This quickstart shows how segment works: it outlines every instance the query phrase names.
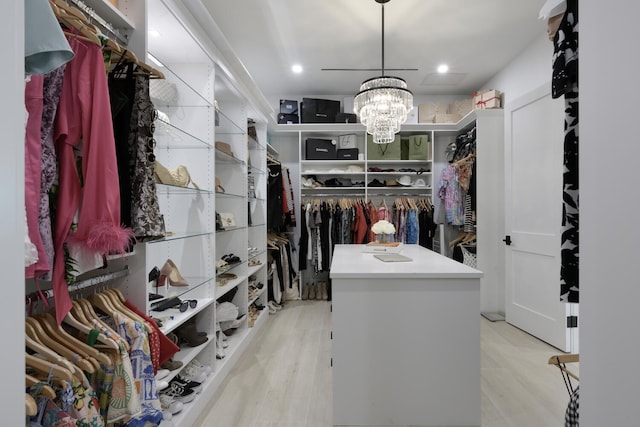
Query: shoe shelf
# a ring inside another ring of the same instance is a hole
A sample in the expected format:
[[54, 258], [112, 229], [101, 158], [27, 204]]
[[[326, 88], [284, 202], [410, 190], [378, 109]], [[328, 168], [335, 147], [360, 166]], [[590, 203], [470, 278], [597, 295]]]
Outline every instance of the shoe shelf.
[[431, 160], [401, 160], [368, 160], [366, 165], [409, 165], [422, 166], [427, 163], [431, 163]]
[[216, 233], [222, 233], [234, 231], [239, 230], [243, 230], [247, 228], [243, 226], [237, 226], [235, 227], [227, 227], [223, 229], [220, 229], [216, 230]]
[[267, 200], [265, 198], [251, 197], [246, 198], [251, 202], [263, 201]]
[[340, 171], [322, 170], [306, 170], [301, 173], [302, 176], [305, 177], [308, 175], [332, 176], [340, 176], [344, 175], [351, 176], [364, 176], [366, 172], [344, 172]]
[[[177, 107], [182, 108], [200, 108], [205, 107], [211, 110], [210, 116], [213, 117], [214, 111], [214, 105], [202, 92], [210, 92], [196, 89], [196, 83], [194, 78], [189, 78], [193, 73], [189, 70], [190, 66], [193, 68], [193, 64], [177, 63], [170, 61], [168, 56], [159, 51], [160, 48], [155, 49], [150, 45], [149, 54], [158, 60], [163, 66], [158, 68], [165, 76], [165, 80], [150, 80], [150, 91], [154, 105], [157, 109], [162, 110], [166, 108], [173, 109]], [[171, 91], [177, 92], [178, 96], [167, 96], [162, 99], [153, 96], [154, 92], [159, 92], [166, 91], [169, 85]], [[200, 80], [206, 76], [201, 76], [196, 80]], [[185, 115], [189, 115], [188, 111]]]
[[240, 124], [233, 119], [226, 113], [223, 105], [221, 110], [218, 111], [219, 120], [219, 124], [215, 127], [215, 131], [216, 135], [242, 135], [247, 133], [246, 127], [246, 123]]
[[199, 346], [191, 347], [184, 345], [181, 346], [181, 350], [176, 353], [173, 357], [173, 360], [182, 362], [183, 363], [182, 367], [174, 370], [166, 377], [164, 379], [168, 382], [180, 373], [183, 368], [185, 367], [203, 351], [207, 346], [211, 345], [215, 346], [216, 340], [216, 333], [207, 335], [208, 340], [204, 343]]
[[247, 263], [247, 259], [228, 266], [217, 269], [216, 273], [216, 277], [217, 276], [221, 274], [230, 272]]
[[201, 188], [200, 189], [189, 187], [184, 187], [166, 184], [156, 183], [156, 187], [158, 194], [164, 193], [167, 194], [182, 194], [186, 195], [203, 194], [212, 194], [213, 191]]
[[263, 261], [261, 264], [248, 267], [248, 271], [247, 275], [250, 276], [256, 274], [260, 269], [266, 265]]
[[216, 293], [215, 298], [218, 299], [239, 285], [245, 280], [247, 276], [239, 276], [235, 279], [228, 280], [228, 282], [224, 285], [216, 285]]
[[366, 188], [362, 186], [355, 187], [357, 186], [344, 186], [342, 187], [312, 187], [314, 188], [306, 187], [302, 187], [301, 190], [303, 193], [307, 193], [311, 194], [316, 193], [331, 192], [342, 193], [350, 191], [359, 191], [361, 194]]
[[215, 151], [215, 157], [216, 163], [228, 163], [242, 165], [244, 166], [246, 162], [234, 156], [232, 156], [216, 148]]
[[[248, 301], [248, 305], [250, 306], [254, 303], [263, 295], [266, 290], [266, 286], [263, 286], [263, 288], [258, 290], [258, 291], [252, 299], [251, 297]], [[261, 312], [266, 310], [266, 308], [262, 310], [261, 311]]]
[[154, 138], [156, 141], [156, 149], [210, 149], [214, 147], [208, 142], [172, 124], [159, 119], [154, 122], [155, 126]]
[[268, 150], [266, 149], [268, 148], [261, 144], [253, 138], [249, 136], [248, 141], [248, 149], [251, 150]]
[[186, 286], [175, 286], [167, 285], [160, 287], [153, 287], [152, 290], [156, 293], [163, 296], [165, 298], [154, 300], [153, 302], [161, 301], [166, 298], [175, 297], [181, 297], [187, 293], [203, 286], [207, 285], [214, 280], [214, 277], [184, 277], [188, 284], [190, 285]]
[[261, 175], [265, 175], [267, 172], [252, 165], [249, 168], [249, 172], [250, 174]]
[[432, 172], [425, 171], [420, 173], [416, 172], [404, 172], [400, 171], [390, 172], [373, 172], [369, 171], [366, 175], [385, 176], [399, 176], [403, 175], [416, 176], [428, 176], [432, 175]]
[[417, 192], [418, 193], [422, 192], [427, 191], [431, 193], [433, 187], [429, 186], [414, 187], [406, 186], [378, 187], [371, 187], [371, 186], [367, 188], [368, 192], [373, 194], [381, 192], [389, 193], [391, 192], [395, 194], [401, 195], [405, 193], [415, 196]]
[[225, 357], [221, 359], [217, 359], [216, 364], [216, 369], [224, 369], [226, 364], [231, 360], [236, 358], [234, 353], [238, 352], [242, 346], [243, 342], [248, 337], [249, 333], [246, 322], [246, 317], [245, 320], [241, 326], [235, 330], [233, 334], [227, 336], [228, 347], [224, 348]]
[[245, 195], [237, 194], [226, 192], [216, 192], [216, 197], [219, 198], [238, 199], [243, 199], [246, 197]]
[[266, 226], [266, 223], [258, 223], [256, 224], [252, 224], [247, 227], [251, 228], [260, 227]]
[[168, 241], [186, 239], [197, 237], [205, 236], [209, 236], [214, 233], [207, 231], [195, 231], [193, 232], [183, 232], [179, 233], [177, 232], [173, 232], [161, 239], [153, 240], [146, 243], [151, 244], [156, 244], [163, 243]]
[[346, 165], [358, 165], [364, 167], [366, 161], [360, 160], [341, 160], [333, 159], [331, 160], [301, 160], [300, 163], [301, 167], [304, 166], [310, 166], [312, 165], [317, 166], [321, 165], [326, 166], [333, 166], [337, 165], [341, 166]]
[[184, 312], [180, 312], [178, 308], [170, 308], [163, 311], [154, 311], [152, 310], [149, 312], [151, 317], [162, 318], [169, 318], [160, 329], [164, 334], [167, 334], [180, 326], [188, 320], [207, 308], [216, 301], [214, 298], [199, 298], [197, 306], [194, 308], [189, 308]]
[[254, 326], [248, 328], [252, 329], [257, 328], [258, 328], [264, 324], [267, 320], [269, 316], [269, 311], [267, 307], [265, 306], [260, 312], [258, 317], [254, 324]]

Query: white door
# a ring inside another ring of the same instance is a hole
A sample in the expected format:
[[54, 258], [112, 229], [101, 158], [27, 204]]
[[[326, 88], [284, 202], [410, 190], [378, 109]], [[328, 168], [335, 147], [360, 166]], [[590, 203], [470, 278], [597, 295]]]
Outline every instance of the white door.
[[551, 99], [550, 89], [552, 85], [548, 84], [513, 101], [505, 112], [506, 133], [505, 138], [505, 167], [506, 173], [505, 216], [506, 234], [511, 241], [506, 243], [506, 321], [564, 351], [577, 353], [577, 328], [567, 328], [567, 319], [574, 307], [560, 301], [560, 237], [562, 214], [562, 196], [564, 99]]

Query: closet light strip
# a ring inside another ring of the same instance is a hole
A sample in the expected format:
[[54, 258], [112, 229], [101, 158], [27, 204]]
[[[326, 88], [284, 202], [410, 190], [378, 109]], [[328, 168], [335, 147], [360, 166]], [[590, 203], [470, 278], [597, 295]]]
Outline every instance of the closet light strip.
[[[127, 265], [123, 269], [114, 272], [108, 273], [78, 282], [68, 287], [69, 293], [74, 292], [103, 283], [123, 277], [127, 276], [130, 273]], [[27, 304], [38, 299], [39, 297], [39, 293], [35, 292], [26, 296], [26, 300]], [[52, 289], [42, 291], [42, 293], [46, 298], [50, 298], [54, 297], [54, 293]]]

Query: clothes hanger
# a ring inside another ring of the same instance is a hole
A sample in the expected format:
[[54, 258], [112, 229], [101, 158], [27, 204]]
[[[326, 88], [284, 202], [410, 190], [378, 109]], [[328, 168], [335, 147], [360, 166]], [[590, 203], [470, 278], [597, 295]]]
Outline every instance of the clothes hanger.
[[74, 378], [74, 377], [71, 371], [61, 366], [39, 358], [35, 356], [25, 353], [25, 366], [28, 367], [41, 374], [50, 377], [57, 385], [66, 386], [66, 383], [72, 383]]
[[91, 362], [95, 360], [106, 365], [110, 365], [112, 361], [107, 355], [100, 352], [96, 349], [81, 341], [70, 334], [55, 322], [55, 319], [51, 313], [45, 312], [33, 317], [38, 320], [48, 334], [59, 342], [76, 351]]
[[[81, 312], [81, 310], [77, 305], [73, 305], [75, 301], [72, 301], [72, 308], [67, 314], [63, 320], [64, 323], [75, 328], [80, 332], [86, 335], [90, 335], [93, 327], [85, 318], [84, 321], [88, 323], [83, 323], [74, 317], [73, 312], [75, 308], [76, 313]], [[100, 333], [97, 338], [100, 343], [105, 345], [109, 348], [119, 353], [119, 348], [118, 343]]]
[[25, 393], [25, 415], [30, 416], [36, 416], [38, 411], [38, 407], [35, 400], [29, 393]]
[[124, 303], [125, 299], [123, 295], [114, 289], [108, 289], [100, 292], [110, 298], [113, 306], [121, 313], [133, 320], [138, 322], [143, 325], [147, 333], [150, 333], [152, 329], [151, 328], [146, 320], [136, 313], [127, 307]]
[[[127, 341], [121, 337], [119, 333], [102, 321], [94, 310], [94, 308], [97, 308], [105, 314], [111, 317], [114, 311], [119, 311], [114, 307], [113, 307], [108, 297], [100, 292], [89, 295], [87, 298], [91, 306], [90, 310], [95, 314], [95, 320], [105, 329], [106, 329], [113, 340], [122, 343], [128, 353], [130, 351], [130, 347]], [[79, 304], [86, 304], [85, 301]]]
[[[46, 397], [50, 399], [56, 399], [56, 392], [51, 386], [46, 384], [42, 384], [42, 389], [41, 387], [39, 396]], [[30, 387], [38, 383], [42, 383], [42, 381], [35, 377], [29, 374], [25, 374], [25, 386]]]
[[77, 30], [80, 34], [64, 31], [63, 31], [66, 35], [88, 41], [101, 47], [103, 46], [97, 34], [89, 27], [89, 23], [85, 16], [78, 10], [68, 5], [61, 0], [56, 0], [53, 2], [48, 2], [51, 8], [58, 21], [68, 27]]
[[25, 343], [27, 347], [43, 356], [48, 360], [63, 366], [72, 371], [75, 375], [79, 377], [83, 375], [78, 369], [91, 373], [95, 372], [94, 366], [90, 362], [83, 358], [73, 350], [57, 342], [48, 335], [37, 320], [31, 317], [27, 317], [25, 327]]

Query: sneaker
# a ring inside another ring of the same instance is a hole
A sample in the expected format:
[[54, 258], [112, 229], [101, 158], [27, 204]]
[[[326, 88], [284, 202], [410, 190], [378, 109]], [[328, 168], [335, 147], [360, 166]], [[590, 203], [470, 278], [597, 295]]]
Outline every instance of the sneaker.
[[175, 414], [179, 412], [183, 409], [183, 403], [179, 402], [175, 398], [168, 394], [161, 393], [159, 396], [159, 400], [163, 411], [163, 415], [167, 413], [171, 415]]
[[200, 393], [202, 389], [202, 384], [199, 382], [193, 381], [185, 378], [180, 375], [177, 375], [172, 381], [172, 383], [176, 383], [182, 387], [193, 390], [197, 393]]
[[156, 374], [155, 376], [156, 380], [161, 380], [168, 376], [170, 374], [170, 370], [166, 369], [159, 369]]
[[191, 365], [192, 365], [201, 370], [208, 376], [209, 375], [211, 371], [211, 367], [203, 364], [196, 359], [194, 359], [188, 364]]
[[156, 380], [156, 387], [158, 391], [160, 391], [166, 389], [169, 385], [169, 383], [167, 381], [163, 380]]
[[162, 392], [162, 394], [167, 395], [171, 397], [176, 401], [184, 403], [188, 403], [194, 400], [196, 396], [196, 392], [190, 389], [186, 388], [175, 382], [172, 382], [169, 388]]
[[206, 371], [192, 364], [188, 364], [181, 372], [180, 375], [184, 378], [188, 380], [197, 382], [201, 383], [205, 381], [207, 377]]

